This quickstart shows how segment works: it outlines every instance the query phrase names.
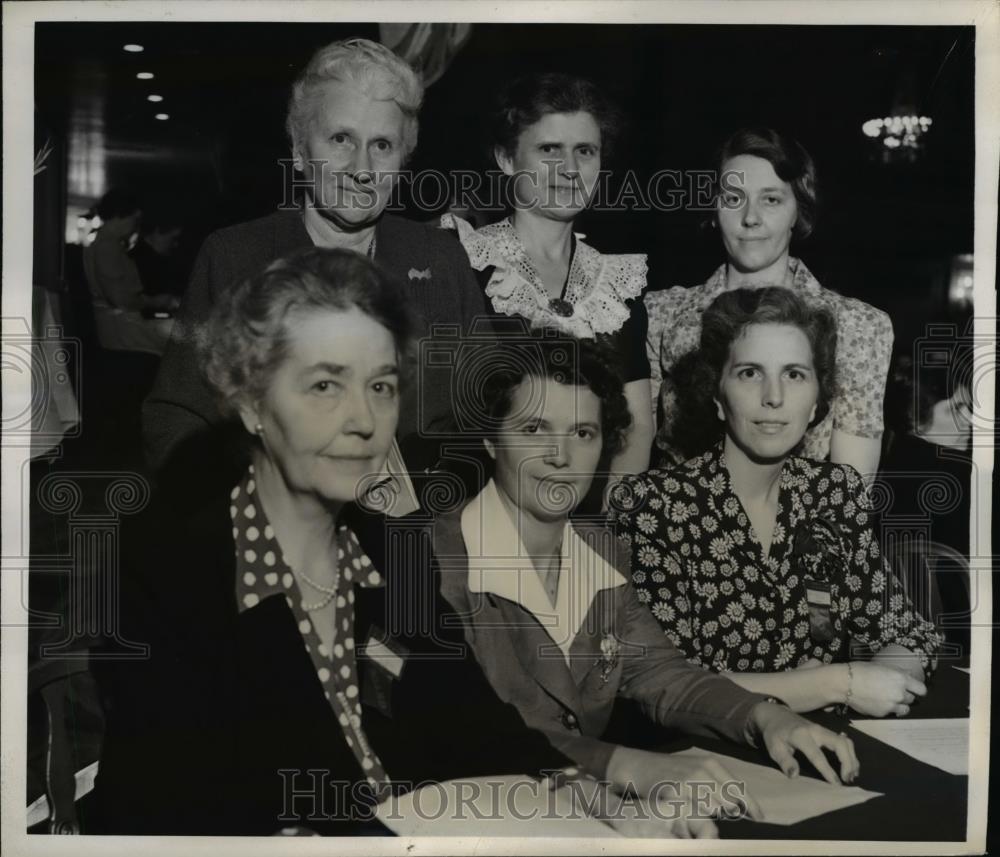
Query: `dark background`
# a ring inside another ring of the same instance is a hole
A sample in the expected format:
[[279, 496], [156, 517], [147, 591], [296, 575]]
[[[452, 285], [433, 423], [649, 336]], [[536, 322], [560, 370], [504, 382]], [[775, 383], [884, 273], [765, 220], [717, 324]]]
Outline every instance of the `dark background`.
[[[822, 27], [651, 25], [477, 25], [448, 72], [428, 89], [412, 169], [490, 169], [483, 132], [485, 112], [501, 80], [530, 70], [559, 70], [591, 77], [618, 101], [630, 121], [614, 167], [645, 179], [659, 170], [711, 169], [713, 149], [741, 124], [770, 124], [796, 136], [811, 151], [819, 169], [822, 210], [814, 237], [794, 248], [824, 285], [888, 310], [895, 325], [897, 348], [905, 351], [930, 322], [964, 321], [964, 313], [947, 302], [951, 257], [973, 251], [975, 33], [972, 27]], [[283, 199], [283, 176], [277, 160], [289, 156], [283, 125], [289, 85], [315, 49], [341, 37], [379, 38], [375, 24], [189, 23], [44, 23], [35, 32], [35, 150], [49, 140], [54, 150], [35, 182], [34, 283], [62, 296], [72, 286], [66, 212], [84, 212], [113, 186], [128, 186], [142, 195], [145, 209], [171, 208], [185, 225], [183, 254], [189, 264], [210, 230], [268, 213]], [[585, 214], [579, 227], [601, 251], [649, 253], [651, 289], [700, 283], [722, 262], [721, 249], [696, 212], [619, 212]], [[884, 163], [860, 125], [899, 108], [934, 119], [921, 157], [913, 162]], [[65, 523], [32, 512], [32, 547], [40, 555], [65, 555]], [[145, 46], [140, 55], [122, 51], [126, 42]], [[98, 462], [89, 445], [76, 461]], [[136, 80], [138, 70], [154, 72], [154, 81]], [[159, 105], [145, 100], [151, 91], [165, 96]], [[32, 603], [49, 603], [32, 588]], [[160, 111], [171, 114], [165, 123], [152, 118]]]
[[[618, 180], [628, 168], [644, 181], [659, 169], [710, 169], [713, 151], [727, 134], [743, 124], [768, 124], [794, 134], [818, 162], [822, 208], [818, 229], [808, 241], [793, 247], [824, 285], [890, 311], [901, 339], [911, 338], [929, 321], [949, 320], [947, 290], [951, 255], [973, 250], [974, 120], [974, 28], [967, 27], [529, 25], [478, 25], [445, 75], [428, 89], [412, 169], [487, 169], [484, 115], [500, 81], [523, 71], [551, 69], [590, 76], [615, 98], [628, 118], [626, 139], [614, 164]], [[288, 86], [314, 49], [334, 39], [357, 35], [378, 38], [376, 24], [149, 23], [59, 23], [36, 25], [36, 127], [60, 141], [65, 165], [83, 145], [90, 160], [104, 160], [104, 181], [81, 194], [79, 182], [62, 182], [62, 197], [51, 194], [46, 208], [52, 231], [64, 232], [66, 203], [87, 208], [109, 186], [129, 185], [150, 205], [178, 209], [187, 225], [184, 248], [189, 260], [209, 230], [267, 213], [282, 199], [283, 177], [276, 160], [289, 155], [283, 128]], [[702, 282], [722, 260], [716, 237], [701, 229], [702, 216], [692, 212], [588, 212], [579, 227], [600, 250], [650, 253], [650, 289]], [[860, 132], [865, 119], [887, 115], [899, 104], [934, 120], [921, 157], [914, 163], [881, 163], [879, 146]], [[140, 55], [121, 50], [128, 41], [145, 45]], [[154, 72], [154, 82], [134, 79], [140, 69]], [[149, 91], [164, 95], [161, 105], [144, 100]], [[48, 251], [38, 265], [54, 266], [57, 257]], [[161, 110], [171, 115], [165, 123], [152, 118]]]

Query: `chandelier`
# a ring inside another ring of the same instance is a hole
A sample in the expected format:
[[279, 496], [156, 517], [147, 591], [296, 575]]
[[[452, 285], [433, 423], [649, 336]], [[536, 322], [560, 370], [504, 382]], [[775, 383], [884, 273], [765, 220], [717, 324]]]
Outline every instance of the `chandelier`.
[[862, 131], [866, 136], [876, 141], [881, 140], [882, 159], [885, 161], [902, 156], [911, 161], [915, 160], [923, 145], [923, 139], [933, 122], [930, 117], [914, 115], [893, 115], [882, 118], [872, 118], [862, 124]]

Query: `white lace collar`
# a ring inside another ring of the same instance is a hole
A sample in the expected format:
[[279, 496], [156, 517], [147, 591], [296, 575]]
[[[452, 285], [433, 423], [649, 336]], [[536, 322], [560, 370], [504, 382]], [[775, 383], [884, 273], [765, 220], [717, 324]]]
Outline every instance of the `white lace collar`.
[[520, 314], [533, 327], [552, 327], [578, 338], [592, 338], [597, 334], [610, 334], [618, 331], [629, 317], [631, 311], [625, 302], [640, 295], [646, 284], [647, 263], [645, 254], [604, 255], [585, 243], [582, 235], [576, 233], [576, 245], [565, 292], [565, 301], [572, 305], [573, 314], [567, 317], [557, 314], [550, 306], [550, 298], [531, 262], [509, 218], [476, 230], [463, 219], [447, 214], [442, 217], [440, 226], [456, 231], [474, 269], [481, 271], [491, 266], [495, 269], [485, 290], [495, 311], [511, 316]]

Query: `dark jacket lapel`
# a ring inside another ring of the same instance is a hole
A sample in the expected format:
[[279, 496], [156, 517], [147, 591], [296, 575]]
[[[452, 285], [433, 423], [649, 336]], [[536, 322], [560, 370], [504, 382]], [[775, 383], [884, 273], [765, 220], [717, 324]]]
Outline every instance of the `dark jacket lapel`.
[[539, 622], [527, 611], [518, 605], [502, 597], [489, 593], [486, 598], [499, 615], [499, 621], [508, 631], [512, 647], [525, 670], [545, 691], [567, 707], [578, 712], [580, 708], [580, 699], [577, 684], [567, 664], [562, 652]]
[[[505, 629], [511, 646], [525, 672], [547, 693], [574, 711], [579, 711], [580, 701], [576, 684], [562, 652], [536, 618], [517, 604], [493, 593], [485, 593], [477, 607], [489, 613], [476, 618], [482, 625]], [[469, 560], [466, 546], [461, 533], [460, 512], [437, 517], [434, 525], [433, 548], [438, 561], [446, 565], [446, 573], [468, 575]], [[469, 592], [470, 598], [479, 599], [478, 594]]]
[[279, 211], [273, 219], [273, 254], [269, 257], [272, 261], [283, 257], [296, 250], [313, 246], [313, 242], [304, 224], [301, 211], [297, 209], [290, 211]]

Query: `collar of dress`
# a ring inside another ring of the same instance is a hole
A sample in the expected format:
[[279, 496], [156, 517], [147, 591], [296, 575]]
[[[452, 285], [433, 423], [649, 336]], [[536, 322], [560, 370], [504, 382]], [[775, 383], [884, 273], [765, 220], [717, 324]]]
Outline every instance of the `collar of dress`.
[[[812, 292], [824, 292], [823, 288], [802, 261], [794, 257], [789, 257], [788, 264], [792, 278], [791, 289], [800, 289]], [[723, 263], [711, 276], [705, 283], [705, 292], [713, 297], [727, 290], [728, 286], [727, 264]]]
[[492, 266], [494, 270], [485, 289], [495, 311], [511, 316], [520, 314], [534, 327], [551, 327], [578, 338], [589, 338], [618, 331], [629, 317], [630, 310], [626, 302], [640, 295], [646, 285], [647, 263], [645, 254], [602, 254], [584, 242], [584, 235], [576, 233], [576, 249], [571, 264], [564, 297], [574, 308], [573, 316], [558, 316], [549, 306], [550, 297], [531, 262], [510, 217], [476, 230], [464, 219], [448, 214], [441, 218], [442, 227], [456, 231], [474, 269], [480, 271]]
[[467, 505], [461, 515], [461, 530], [468, 554], [468, 589], [474, 593], [491, 593], [515, 603], [534, 617], [568, 658], [570, 648], [599, 591], [626, 584], [626, 579], [608, 560], [588, 544], [568, 520], [564, 527], [560, 550], [559, 586], [555, 606], [551, 603], [509, 512], [501, 500], [494, 481], [490, 480], [482, 492]]

